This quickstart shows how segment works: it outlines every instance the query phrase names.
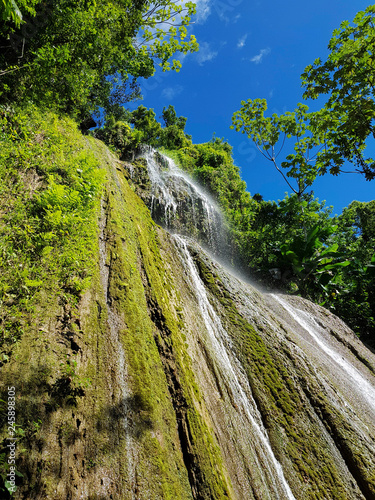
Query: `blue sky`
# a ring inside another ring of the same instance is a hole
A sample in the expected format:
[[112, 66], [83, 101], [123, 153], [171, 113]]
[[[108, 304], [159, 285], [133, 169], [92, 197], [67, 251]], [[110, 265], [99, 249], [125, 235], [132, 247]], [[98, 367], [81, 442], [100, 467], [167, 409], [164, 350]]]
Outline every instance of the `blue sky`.
[[[328, 53], [327, 45], [333, 31], [344, 20], [352, 21], [357, 12], [366, 8], [370, 3], [359, 0], [317, 0], [310, 2], [291, 0], [197, 0], [198, 15], [191, 30], [200, 44], [200, 52], [184, 57], [181, 72], [156, 73], [154, 77], [142, 83], [143, 102], [137, 102], [154, 109], [158, 118], [161, 114], [163, 107], [174, 104], [177, 114], [188, 117], [186, 132], [192, 135], [194, 143], [208, 142], [214, 134], [227, 140], [233, 147], [234, 159], [251, 194], [261, 193], [266, 200], [281, 200], [288, 188], [281, 176], [268, 161], [264, 159], [247, 137], [230, 129], [232, 114], [240, 108], [241, 100], [266, 98], [271, 112], [281, 113], [293, 110], [302, 99], [302, 92], [300, 76], [306, 66], [319, 57], [325, 59]], [[368, 201], [375, 198], [375, 181], [366, 182], [363, 176], [356, 174], [343, 174], [337, 177], [327, 175], [318, 179], [312, 186], [316, 196], [334, 207], [334, 213], [338, 213], [353, 200]], [[308, 105], [313, 109], [316, 103], [308, 101]]]

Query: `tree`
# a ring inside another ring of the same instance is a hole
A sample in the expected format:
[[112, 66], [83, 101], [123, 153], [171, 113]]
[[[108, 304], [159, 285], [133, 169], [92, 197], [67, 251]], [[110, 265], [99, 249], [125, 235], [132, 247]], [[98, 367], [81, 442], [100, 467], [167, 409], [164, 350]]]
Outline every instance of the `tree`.
[[[323, 227], [319, 222], [304, 237], [294, 237], [291, 243], [281, 245], [280, 250], [280, 256], [278, 265], [284, 270], [284, 277], [286, 272], [290, 274], [290, 278], [298, 287], [298, 291], [306, 297], [320, 301], [328, 299], [330, 291], [328, 285], [335, 283], [339, 271], [344, 267], [350, 265], [350, 261], [344, 260], [345, 254], [338, 252], [338, 243], [326, 244], [327, 238], [327, 228]], [[334, 233], [337, 227], [330, 224], [328, 236]]]
[[[173, 69], [178, 70], [180, 66], [179, 61], [171, 60], [174, 54], [198, 50], [194, 36], [187, 37], [187, 27], [195, 10], [195, 3], [175, 0], [124, 0], [120, 2], [97, 0], [80, 0], [76, 3], [69, 0], [57, 0], [52, 3], [33, 0], [18, 3], [24, 19], [19, 29], [7, 22], [0, 32], [0, 45], [4, 48], [0, 57], [0, 101], [26, 100], [49, 106], [82, 118], [100, 106], [107, 107], [115, 102], [125, 102], [131, 98], [136, 90], [136, 79], [140, 77], [148, 78], [154, 74], [156, 64], [160, 64], [163, 70]], [[25, 5], [32, 4], [35, 8], [33, 12]]]
[[187, 28], [191, 20], [191, 16], [196, 13], [196, 3], [188, 0], [134, 0], [134, 2], [143, 4], [141, 28], [141, 42], [135, 45], [141, 53], [146, 54], [151, 59], [156, 59], [160, 61], [160, 65], [164, 71], [171, 69], [179, 71], [182, 63], [178, 60], [169, 61], [176, 52], [185, 53], [198, 50], [198, 45], [194, 36], [192, 34], [187, 40]]
[[[264, 157], [273, 163], [276, 169], [283, 177], [290, 189], [300, 198], [307, 188], [312, 185], [317, 175], [321, 174], [325, 167], [325, 160], [323, 149], [325, 142], [324, 133], [315, 126], [311, 126], [311, 120], [317, 121], [315, 113], [308, 113], [307, 105], [299, 104], [294, 112], [287, 112], [279, 117], [276, 113], [269, 117], [264, 117], [267, 109], [267, 103], [265, 99], [241, 101], [241, 107], [239, 111], [235, 112], [232, 118], [232, 127], [250, 137]], [[282, 151], [286, 140], [294, 137], [294, 153], [289, 153], [279, 165], [277, 160]], [[285, 175], [280, 166], [288, 170]], [[294, 186], [290, 179], [295, 179], [296, 183]]]
[[352, 25], [345, 20], [338, 29], [334, 31], [328, 47], [331, 52], [325, 62], [318, 58], [313, 65], [307, 66], [302, 76], [302, 81], [305, 88], [304, 98], [310, 98], [315, 99], [322, 95], [327, 95], [328, 99], [320, 114], [320, 118], [316, 125], [320, 131], [326, 131], [326, 137], [331, 143], [331, 147], [325, 150], [326, 164], [332, 174], [337, 174], [342, 171], [343, 161], [337, 161], [339, 157], [354, 163], [358, 172], [364, 175], [368, 181], [375, 177], [375, 159], [365, 157], [366, 142], [368, 138], [375, 137], [375, 129], [374, 125], [375, 113], [374, 93], [375, 89], [375, 62], [374, 58], [375, 42], [375, 27], [374, 22], [375, 4], [357, 14]]
[[[332, 232], [331, 228], [333, 224], [330, 218], [332, 207], [325, 207], [325, 202], [321, 202], [310, 193], [304, 193], [299, 200], [297, 194], [287, 195], [277, 202], [265, 201], [258, 195], [253, 196], [252, 216], [247, 227], [243, 228], [246, 233], [246, 241], [244, 245], [247, 261], [252, 268], [267, 274], [270, 269], [278, 269], [279, 280], [287, 272], [290, 277], [292, 269], [291, 260], [283, 258], [281, 250], [287, 251], [292, 250], [299, 254], [302, 262], [304, 257], [309, 257], [303, 255], [303, 248], [307, 247], [308, 236], [315, 227], [319, 226], [319, 241], [325, 246], [330, 246], [329, 237]], [[297, 241], [300, 249], [295, 250], [293, 244]]]
[[175, 110], [173, 105], [169, 105], [166, 109], [166, 107], [163, 108], [162, 118], [165, 126], [162, 130], [160, 145], [170, 150], [175, 150], [181, 148], [186, 147], [191, 144], [191, 136], [185, 134], [184, 130], [186, 125], [187, 118], [182, 116], [178, 117]]
[[148, 109], [144, 106], [141, 105], [135, 110], [131, 113], [131, 117], [130, 122], [135, 128], [141, 132], [141, 142], [153, 146], [159, 146], [159, 140], [162, 130], [161, 126], [159, 122], [157, 122], [155, 113], [153, 109]]
[[353, 201], [336, 220], [338, 227], [335, 240], [339, 245], [339, 251], [345, 252], [346, 257], [352, 263], [342, 271], [339, 293], [333, 297], [329, 304], [330, 308], [344, 320], [361, 338], [375, 347], [375, 215], [375, 201], [367, 202]]
[[176, 126], [182, 130], [183, 132], [184, 130], [186, 125], [187, 119], [186, 117], [177, 117], [177, 115], [175, 109], [173, 105], [169, 105], [168, 108], [164, 107], [163, 110], [162, 116], [164, 123], [165, 127]]

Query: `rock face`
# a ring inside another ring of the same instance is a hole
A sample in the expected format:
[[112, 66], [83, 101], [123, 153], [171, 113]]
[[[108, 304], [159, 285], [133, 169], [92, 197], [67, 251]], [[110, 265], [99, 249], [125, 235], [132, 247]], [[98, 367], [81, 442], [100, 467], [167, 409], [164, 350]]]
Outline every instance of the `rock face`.
[[231, 251], [226, 227], [226, 223], [218, 206], [209, 194], [189, 176], [175, 165], [174, 161], [148, 146], [144, 146], [139, 149], [136, 161], [128, 167], [130, 176], [137, 193], [147, 205], [154, 221], [165, 228], [170, 232], [189, 236], [206, 248], [216, 257], [230, 257]]
[[[40, 427], [30, 434], [18, 456], [17, 468], [23, 475], [14, 498], [27, 499], [244, 499], [375, 499], [375, 357], [340, 320], [322, 308], [300, 298], [264, 294], [215, 261], [196, 243], [196, 239], [220, 255], [226, 252], [210, 234], [216, 215], [185, 175], [167, 167], [168, 178], [181, 176], [180, 186], [173, 180], [173, 197], [152, 175], [146, 160], [139, 158], [131, 166], [117, 161], [100, 143], [89, 140], [87, 145], [101, 158], [102, 168], [107, 170], [107, 182], [98, 217], [96, 272], [89, 287], [74, 310], [60, 297], [48, 297], [2, 370], [2, 400], [8, 386], [16, 386], [19, 419], [26, 423], [40, 418]], [[75, 373], [62, 373], [65, 356], [75, 359]], [[151, 212], [155, 219], [179, 235], [174, 235], [154, 223]]]

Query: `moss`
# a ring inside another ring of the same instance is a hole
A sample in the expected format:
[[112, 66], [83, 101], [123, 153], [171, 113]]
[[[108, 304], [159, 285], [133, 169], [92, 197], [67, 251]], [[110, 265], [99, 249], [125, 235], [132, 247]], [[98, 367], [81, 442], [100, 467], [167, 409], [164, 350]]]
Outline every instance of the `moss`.
[[[17, 388], [17, 423], [21, 431], [16, 465], [23, 474], [16, 498], [65, 498], [69, 497], [106, 498], [221, 499], [234, 497], [228, 476], [185, 343], [186, 322], [179, 292], [176, 286], [167, 238], [153, 222], [145, 205], [128, 185], [123, 165], [97, 140], [81, 137], [72, 121], [30, 109], [2, 115], [1, 133], [3, 147], [0, 152], [3, 183], [0, 187], [0, 210], [9, 226], [0, 221], [2, 240], [0, 251], [2, 307], [0, 320], [3, 336], [2, 353], [3, 361], [0, 399], [6, 400], [8, 385]], [[231, 295], [219, 277], [206, 262], [195, 255], [200, 273], [233, 341], [237, 354], [245, 368], [277, 457], [298, 486], [305, 485], [304, 498], [347, 498], [329, 453], [301, 424], [306, 416], [304, 393], [357, 475], [355, 480], [367, 483], [368, 497], [374, 494], [374, 475], [366, 466], [365, 444], [349, 442], [354, 430], [330, 405], [316, 384], [302, 390], [288, 372], [287, 356], [268, 340], [274, 332], [255, 322], [251, 325], [238, 313]], [[0, 437], [4, 444], [7, 428], [3, 424]], [[106, 178], [98, 169], [107, 172], [105, 189], [100, 187]], [[144, 164], [138, 162], [138, 171], [145, 171]]]
[[283, 464], [288, 475], [288, 465], [284, 457], [289, 459], [300, 484], [305, 484], [304, 498], [337, 498], [346, 498], [346, 492], [339, 473], [328, 451], [323, 448], [321, 442], [317, 445], [315, 435], [306, 433], [302, 424], [307, 407], [299, 389], [289, 374], [280, 351], [275, 351], [271, 343], [264, 340], [268, 335], [272, 338], [272, 331], [267, 331], [264, 326], [249, 324], [239, 313], [230, 294], [219, 277], [197, 252], [194, 256], [201, 277], [210, 293], [213, 305], [218, 309], [227, 332], [231, 335], [237, 355], [245, 369], [256, 401], [260, 410], [276, 456]]
[[[188, 440], [181, 445], [189, 450], [182, 450], [186, 468], [193, 466], [199, 482], [199, 498], [224, 498], [229, 496], [227, 481], [218, 447], [212, 435], [212, 431], [197, 410], [202, 400], [186, 355], [186, 346], [180, 330], [183, 323], [182, 310], [173, 297], [174, 289], [173, 281], [160, 255], [157, 230], [146, 208], [134, 194], [123, 179], [121, 189], [127, 201], [126, 207], [120, 205], [120, 201], [110, 198], [109, 203], [111, 209], [110, 218], [118, 222], [109, 229], [110, 234], [116, 235], [111, 243], [111, 248], [119, 258], [110, 260], [111, 274], [114, 278], [109, 289], [110, 296], [116, 299], [118, 310], [122, 312], [126, 328], [123, 335], [124, 346], [127, 353], [131, 376], [133, 392], [138, 395], [143, 407], [144, 418], [158, 426], [164, 427], [164, 440], [170, 431], [161, 422], [173, 422], [180, 440]], [[184, 418], [184, 423], [178, 423], [163, 402], [168, 390], [170, 370], [177, 379], [178, 389], [169, 387], [170, 397], [178, 418]], [[160, 448], [156, 454], [154, 445], [149, 451], [148, 458], [156, 468], [162, 455], [166, 464], [171, 458], [171, 449], [165, 456]], [[167, 350], [172, 357], [171, 367], [161, 366], [162, 349]], [[192, 454], [193, 465], [186, 463], [186, 454]], [[125, 280], [128, 286], [121, 286]]]
[[49, 294], [63, 294], [66, 301], [76, 305], [80, 295], [89, 285], [96, 239], [96, 216], [103, 177], [97, 158], [87, 147], [86, 143], [73, 121], [65, 118], [60, 120], [51, 113], [42, 114], [35, 108], [5, 110], [0, 117], [1, 140], [0, 159], [0, 175], [2, 179], [0, 190], [0, 213], [2, 217], [0, 224], [1, 249], [0, 266], [0, 299], [3, 303], [0, 318], [0, 363], [9, 358], [15, 343], [19, 341], [24, 331], [30, 328], [30, 323], [35, 322], [38, 306], [48, 299]]
[[[48, 259], [48, 269], [40, 274], [40, 293], [34, 294], [33, 309], [19, 308], [22, 296], [13, 301], [14, 309], [22, 312], [23, 333], [7, 352], [8, 363], [3, 367], [1, 396], [5, 400], [7, 384], [17, 387], [17, 423], [26, 432], [18, 452], [18, 465], [24, 476], [19, 482], [19, 492], [31, 498], [40, 495], [47, 498], [65, 498], [81, 488], [82, 476], [87, 489], [100, 491], [100, 474], [113, 478], [106, 487], [105, 496], [121, 497], [137, 487], [144, 498], [191, 498], [191, 491], [181, 452], [178, 446], [177, 423], [154, 338], [142, 281], [138, 269], [140, 258], [137, 230], [125, 205], [133, 203], [138, 223], [152, 233], [154, 226], [145, 207], [134, 194], [128, 202], [129, 189], [123, 194], [118, 178], [108, 185], [109, 206], [107, 229], [108, 245], [107, 262], [110, 267], [109, 295], [114, 307], [124, 319], [124, 327], [119, 337], [128, 355], [128, 372], [131, 395], [126, 402], [122, 400], [118, 380], [117, 353], [109, 341], [107, 304], [104, 299], [98, 263], [99, 250], [97, 236], [100, 189], [95, 190], [92, 204], [81, 204], [86, 216], [71, 232], [59, 235], [59, 245], [55, 250], [49, 238], [49, 253], [41, 252], [42, 259]], [[36, 167], [40, 175], [46, 175], [38, 193], [49, 193], [48, 171], [54, 171], [54, 186], [74, 186], [76, 171], [84, 169], [86, 158], [94, 165], [107, 166], [113, 175], [115, 160], [99, 142], [81, 137], [72, 122], [30, 112], [26, 117], [14, 119], [26, 127], [29, 141], [48, 141], [48, 156], [45, 143], [40, 149], [44, 156]], [[90, 277], [79, 290], [74, 279], [78, 272]], [[38, 436], [31, 432], [34, 419], [43, 422]], [[136, 485], [132, 483], [130, 459], [131, 455], [137, 471]], [[125, 430], [123, 425], [124, 407], [132, 419]], [[68, 269], [72, 277], [62, 283], [63, 270]], [[74, 244], [77, 262], [70, 262], [70, 252]], [[32, 159], [35, 148], [32, 143], [27, 158]], [[27, 152], [26, 139], [22, 137], [18, 140]], [[129, 449], [129, 431], [135, 450]], [[19, 204], [12, 210], [19, 219]], [[64, 187], [60, 194], [70, 196]], [[2, 427], [2, 438], [6, 435], [6, 427]], [[9, 151], [15, 147], [9, 142]], [[31, 278], [25, 273], [31, 287]]]

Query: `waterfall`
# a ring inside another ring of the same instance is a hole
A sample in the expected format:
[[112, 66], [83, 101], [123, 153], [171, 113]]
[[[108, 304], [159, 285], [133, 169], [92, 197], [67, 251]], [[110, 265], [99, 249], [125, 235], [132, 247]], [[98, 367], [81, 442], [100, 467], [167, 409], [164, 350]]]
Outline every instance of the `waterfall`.
[[375, 388], [365, 377], [345, 356], [348, 355], [347, 351], [341, 351], [334, 344], [332, 338], [325, 338], [323, 329], [311, 314], [301, 309], [294, 307], [283, 298], [274, 294], [270, 294], [290, 315], [302, 328], [309, 336], [310, 340], [318, 351], [321, 358], [324, 353], [328, 357], [333, 366], [335, 366], [337, 384], [343, 376], [344, 379], [342, 392], [345, 400], [350, 391], [358, 400], [365, 400], [366, 407], [371, 409], [375, 418]]
[[[374, 375], [366, 362], [368, 354], [361, 351], [358, 339], [331, 315], [320, 311], [318, 306], [295, 308], [293, 300], [274, 295], [254, 294], [241, 278], [237, 284], [233, 273], [227, 274], [227, 265], [219, 275], [217, 290], [224, 288], [236, 299], [235, 304], [240, 314], [264, 336], [269, 329], [273, 333], [268, 340], [274, 356], [278, 357], [280, 350], [294, 350], [290, 358], [285, 353], [285, 366], [303, 380], [310, 377], [316, 380], [330, 404], [340, 415], [358, 439], [360, 446], [355, 441], [342, 451], [343, 438], [341, 434], [328, 428], [324, 419], [319, 420], [320, 408], [302, 391], [295, 397], [301, 401], [296, 419], [303, 429], [312, 429], [320, 446], [330, 451], [316, 457], [315, 440], [306, 447], [310, 456], [307, 466], [316, 468], [304, 476], [297, 488], [295, 471], [285, 450], [280, 454], [279, 440], [284, 439], [282, 432], [267, 421], [267, 430], [264, 424], [267, 418], [260, 399], [258, 408], [244, 366], [238, 358], [234, 347], [235, 335], [211, 303], [211, 299], [201, 278], [186, 237], [206, 248], [213, 254], [213, 267], [220, 268], [219, 262], [228, 252], [228, 239], [223, 218], [218, 207], [208, 194], [170, 159], [151, 148], [143, 149], [138, 159], [143, 159], [132, 171], [132, 180], [142, 186], [138, 192], [149, 207], [154, 221], [169, 231], [173, 236], [177, 250], [176, 267], [182, 269], [181, 281], [186, 289], [187, 314], [190, 333], [186, 337], [197, 380], [203, 389], [202, 397], [235, 491], [236, 498], [261, 498], [265, 500], [291, 500], [295, 497], [285, 477], [285, 472], [298, 498], [303, 498], [305, 490], [312, 494], [319, 472], [328, 484], [331, 480], [324, 475], [333, 462], [332, 476], [352, 492], [347, 498], [357, 498], [357, 484], [363, 484], [360, 456], [372, 463], [366, 454], [374, 435], [375, 399]], [[352, 443], [348, 437], [344, 430], [345, 443]], [[306, 408], [306, 419], [301, 414], [301, 408]], [[306, 369], [305, 360], [311, 363], [311, 368]], [[275, 313], [281, 321], [276, 321], [271, 312]], [[285, 436], [289, 440], [288, 427]]]
[[219, 317], [210, 303], [204, 286], [182, 235], [188, 235], [210, 250], [217, 256], [222, 256], [228, 251], [224, 223], [220, 210], [208, 194], [184, 172], [176, 166], [174, 161], [150, 148], [145, 148], [141, 153], [141, 157], [145, 159], [148, 175], [151, 185], [148, 203], [153, 219], [173, 233], [183, 265], [189, 278], [191, 287], [194, 292], [207, 334], [201, 338], [206, 350], [210, 351], [212, 358], [212, 369], [217, 372], [214, 377], [221, 380], [223, 388], [236, 413], [234, 417], [237, 429], [246, 429], [246, 436], [241, 443], [237, 442], [243, 456], [252, 455], [253, 470], [246, 471], [252, 478], [252, 484], [269, 500], [283, 499], [293, 500], [294, 496], [284, 476], [283, 469], [274, 454], [258, 408], [253, 398], [248, 379], [232, 348], [230, 337], [223, 326]]
[[207, 248], [216, 256], [225, 256], [229, 249], [224, 219], [219, 208], [213, 199], [187, 174], [177, 167], [174, 161], [150, 147], [143, 147], [138, 158], [145, 158], [148, 174], [151, 185], [151, 189], [147, 200], [145, 200], [149, 207], [153, 218], [157, 223], [171, 232], [191, 236], [202, 245]]
[[233, 351], [230, 338], [214, 308], [210, 303], [203, 283], [187, 247], [185, 240], [179, 236], [175, 237], [180, 252], [182, 262], [191, 282], [191, 286], [195, 294], [208, 336], [204, 341], [214, 358], [214, 365], [219, 373], [217, 377], [221, 378], [229, 397], [239, 417], [241, 427], [253, 435], [251, 444], [256, 453], [256, 466], [262, 477], [262, 484], [258, 485], [259, 491], [266, 491], [269, 496], [270, 500], [281, 499], [285, 498], [291, 500], [295, 498], [284, 476], [283, 471], [272, 450], [267, 433], [263, 425], [260, 413], [252, 396], [250, 385], [241, 365]]

